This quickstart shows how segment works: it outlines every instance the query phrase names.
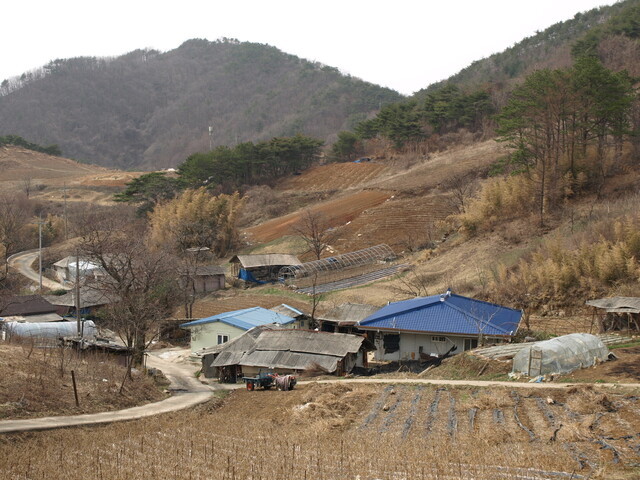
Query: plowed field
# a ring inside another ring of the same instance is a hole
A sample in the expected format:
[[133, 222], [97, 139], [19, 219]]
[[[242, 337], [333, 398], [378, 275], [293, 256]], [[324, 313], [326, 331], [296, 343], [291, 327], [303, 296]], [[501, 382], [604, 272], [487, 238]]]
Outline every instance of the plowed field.
[[640, 454], [640, 397], [629, 394], [597, 391], [586, 387], [561, 390], [514, 390], [506, 388], [444, 388], [431, 385], [410, 385], [382, 386], [344, 383], [325, 385], [310, 383], [289, 392], [237, 390], [223, 402], [212, 403], [187, 411], [139, 421], [94, 428], [37, 432], [24, 436], [7, 436], [0, 459], [0, 470], [6, 478], [41, 478], [75, 480], [80, 478], [269, 479], [440, 479], [602, 479], [613, 480], [638, 478]]
[[[367, 190], [354, 194], [345, 196], [315, 205], [308, 210], [312, 212], [317, 212], [321, 214], [329, 225], [333, 227], [339, 227], [355, 219], [366, 210], [384, 202], [391, 196], [390, 192]], [[293, 227], [300, 222], [304, 211], [300, 211], [268, 221], [260, 225], [246, 230], [249, 240], [253, 243], [268, 242], [284, 236], [294, 234]]]
[[365, 211], [341, 231], [340, 239], [335, 246], [343, 251], [348, 251], [360, 248], [365, 242], [370, 245], [385, 243], [398, 252], [406, 248], [408, 243], [425, 242], [431, 233], [427, 230], [433, 227], [434, 223], [443, 219], [452, 212], [442, 198], [437, 196], [427, 196], [407, 199], [392, 199], [376, 207]]
[[322, 191], [345, 190], [352, 187], [361, 186], [387, 172], [389, 169], [385, 164], [369, 162], [361, 163], [337, 163], [314, 167], [306, 171], [301, 176], [295, 176], [287, 180], [280, 184], [279, 190], [304, 191]]

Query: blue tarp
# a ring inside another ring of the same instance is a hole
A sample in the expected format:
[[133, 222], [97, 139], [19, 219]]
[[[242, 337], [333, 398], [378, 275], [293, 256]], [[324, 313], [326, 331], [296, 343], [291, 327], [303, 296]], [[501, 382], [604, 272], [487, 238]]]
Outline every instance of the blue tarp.
[[238, 277], [239, 279], [250, 282], [260, 284], [264, 284], [268, 283], [268, 282], [257, 280], [252, 274], [252, 273], [244, 269], [240, 269]]

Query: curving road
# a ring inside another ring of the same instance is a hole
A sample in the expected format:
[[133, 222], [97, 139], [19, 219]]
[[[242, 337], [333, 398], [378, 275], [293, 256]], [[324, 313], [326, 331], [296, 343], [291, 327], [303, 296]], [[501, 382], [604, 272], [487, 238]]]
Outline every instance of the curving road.
[[170, 398], [157, 402], [122, 410], [89, 414], [28, 419], [0, 421], [0, 434], [51, 429], [85, 425], [99, 424], [138, 419], [154, 415], [185, 409], [208, 401], [213, 395], [214, 391], [241, 388], [243, 385], [204, 385], [194, 377], [194, 368], [169, 362], [159, 357], [155, 354], [149, 354], [147, 361], [147, 366], [160, 369], [171, 383], [168, 389], [174, 393]]
[[[36, 249], [18, 253], [11, 256], [6, 260], [9, 266], [27, 278], [33, 281], [39, 286], [39, 272], [32, 268], [33, 263], [38, 259], [39, 251], [40, 250]], [[61, 289], [69, 290], [70, 288], [43, 276], [42, 281], [43, 288], [54, 290]]]

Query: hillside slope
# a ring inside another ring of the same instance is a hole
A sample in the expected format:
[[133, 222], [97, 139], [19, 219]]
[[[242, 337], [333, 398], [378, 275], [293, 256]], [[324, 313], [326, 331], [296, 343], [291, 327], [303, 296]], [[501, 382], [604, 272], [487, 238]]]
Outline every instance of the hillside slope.
[[226, 40], [222, 41], [190, 40], [170, 52], [140, 50], [113, 59], [81, 58], [53, 61], [41, 70], [4, 84], [0, 94], [0, 131], [21, 136], [41, 144], [58, 144], [66, 156], [111, 167], [154, 169], [177, 165], [194, 152], [208, 150], [210, 141], [208, 127], [212, 127], [212, 145], [228, 145], [302, 133], [326, 140], [386, 103], [397, 101], [403, 97], [396, 92], [342, 74], [336, 69], [307, 61], [266, 45]]
[[139, 172], [127, 172], [109, 169], [95, 165], [81, 163], [62, 157], [54, 156], [19, 147], [9, 145], [0, 147], [0, 186], [3, 192], [9, 194], [20, 191], [25, 192], [29, 189], [29, 195], [31, 199], [59, 202], [64, 201], [65, 195], [68, 202], [85, 202], [101, 204], [113, 204], [112, 197], [114, 192], [139, 175]]

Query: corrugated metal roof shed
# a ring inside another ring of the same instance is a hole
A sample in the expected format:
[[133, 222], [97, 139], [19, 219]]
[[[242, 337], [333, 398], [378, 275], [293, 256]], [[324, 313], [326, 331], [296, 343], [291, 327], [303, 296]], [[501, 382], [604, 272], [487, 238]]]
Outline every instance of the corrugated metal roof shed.
[[299, 353], [287, 351], [254, 351], [244, 356], [238, 363], [244, 366], [275, 368], [282, 368], [296, 370], [304, 370], [313, 366], [317, 365], [328, 372], [336, 371], [339, 360], [343, 358], [318, 354], [304, 353]]
[[382, 308], [359, 323], [359, 328], [366, 330], [382, 330], [458, 334], [467, 335], [510, 336], [516, 331], [523, 312], [518, 310], [454, 294], [448, 293], [444, 295], [436, 295], [392, 303]]
[[216, 265], [196, 265], [198, 266], [183, 267], [179, 268], [178, 272], [183, 275], [199, 276], [203, 276], [224, 275], [225, 271], [224, 267]]
[[270, 310], [280, 314], [289, 316], [294, 317], [303, 316], [307, 315], [305, 313], [293, 307], [283, 303], [274, 307], [270, 308]]
[[[350, 353], [357, 353], [362, 346], [363, 342], [367, 342], [366, 348], [372, 348], [364, 337], [353, 335], [301, 330], [281, 329], [273, 330], [264, 328], [260, 330], [253, 329], [240, 337], [236, 341], [224, 344], [219, 354], [211, 364], [212, 368], [233, 365], [255, 366], [269, 368], [283, 368], [295, 370], [304, 370], [313, 365], [318, 365], [329, 372], [335, 371], [340, 360]], [[255, 336], [256, 331], [260, 334]]]
[[292, 318], [261, 307], [253, 307], [245, 309], [228, 312], [213, 316], [181, 324], [180, 326], [184, 328], [188, 328], [214, 322], [221, 322], [246, 330], [248, 330], [254, 327], [272, 323], [287, 324], [296, 320]]
[[278, 324], [267, 324], [251, 328], [243, 334], [230, 340], [230, 341], [204, 349], [196, 353], [199, 356], [218, 353], [224, 350], [229, 351], [236, 351], [243, 352], [253, 350], [255, 345], [255, 340], [263, 331], [286, 328]]
[[605, 298], [587, 301], [586, 304], [598, 308], [603, 309], [611, 313], [640, 313], [640, 298], [636, 297], [612, 297], [608, 298]]
[[240, 263], [245, 268], [251, 268], [267, 266], [276, 266], [297, 265], [301, 264], [300, 260], [294, 255], [288, 254], [257, 254], [255, 255], [237, 255], [231, 258], [229, 262], [232, 263]]
[[325, 314], [318, 316], [324, 321], [334, 322], [341, 326], [354, 325], [377, 312], [380, 308], [373, 305], [365, 304], [344, 303], [334, 308]]
[[255, 350], [271, 350], [292, 351], [304, 353], [314, 353], [342, 357], [349, 353], [356, 353], [362, 344], [363, 337], [354, 335], [342, 334], [338, 334], [305, 330], [279, 330], [275, 331], [265, 331], [257, 338]]
[[[80, 289], [80, 308], [102, 305], [106, 305], [112, 303], [103, 291], [87, 286], [82, 286]], [[75, 300], [75, 290], [67, 292], [63, 295], [55, 296], [57, 295], [50, 295], [43, 297], [53, 305], [73, 307], [76, 305]]]

